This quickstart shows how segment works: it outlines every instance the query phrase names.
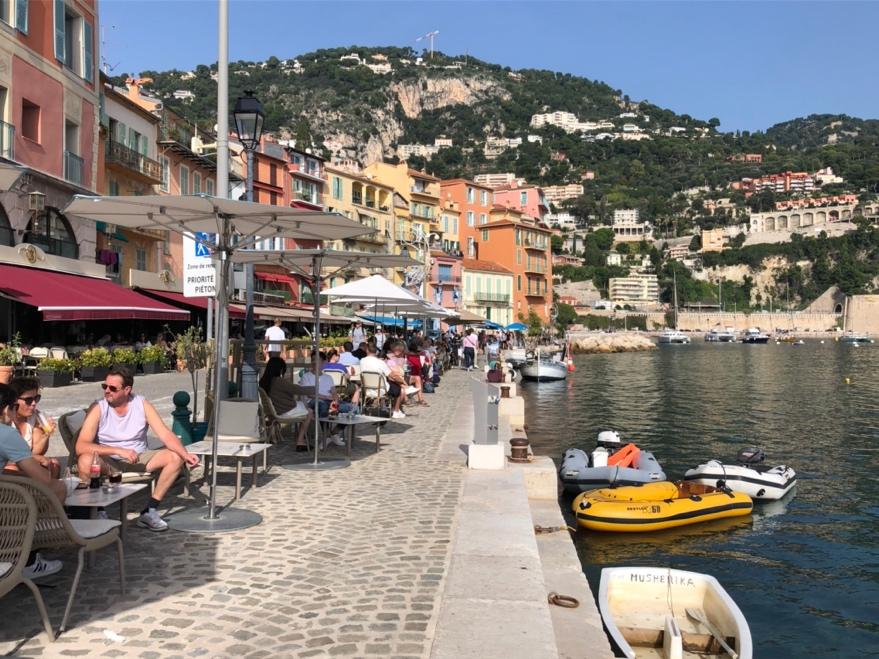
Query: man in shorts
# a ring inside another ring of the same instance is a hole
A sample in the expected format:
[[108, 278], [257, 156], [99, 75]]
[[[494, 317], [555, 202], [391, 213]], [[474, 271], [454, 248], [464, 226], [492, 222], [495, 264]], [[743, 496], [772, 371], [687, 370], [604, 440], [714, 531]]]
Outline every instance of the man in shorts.
[[[95, 454], [99, 457], [104, 473], [111, 471], [159, 472], [149, 503], [138, 520], [138, 525], [153, 531], [164, 531], [169, 527], [157, 512], [161, 500], [178, 477], [184, 463], [195, 467], [200, 459], [195, 455], [188, 453], [180, 441], [167, 427], [153, 406], [141, 396], [132, 394], [133, 372], [125, 366], [116, 366], [111, 369], [101, 386], [104, 392], [103, 399], [98, 401], [89, 409], [77, 439], [75, 448], [80, 479], [87, 479]], [[153, 431], [165, 448], [155, 450], [147, 449], [147, 429]]]

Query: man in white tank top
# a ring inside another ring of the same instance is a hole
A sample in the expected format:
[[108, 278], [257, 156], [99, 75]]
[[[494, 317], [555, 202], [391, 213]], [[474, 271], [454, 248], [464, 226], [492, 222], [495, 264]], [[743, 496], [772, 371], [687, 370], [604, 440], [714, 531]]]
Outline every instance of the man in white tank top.
[[[164, 531], [169, 527], [157, 512], [161, 500], [179, 475], [184, 463], [195, 467], [200, 459], [195, 455], [188, 453], [178, 438], [166, 426], [153, 406], [141, 396], [132, 395], [133, 372], [125, 366], [116, 366], [111, 369], [101, 386], [104, 392], [102, 400], [96, 402], [89, 410], [77, 439], [75, 449], [80, 478], [86, 480], [95, 454], [99, 456], [104, 474], [111, 470], [159, 473], [150, 501], [138, 520], [138, 525], [153, 531]], [[148, 449], [146, 441], [148, 427], [159, 439], [166, 448], [155, 450]]]

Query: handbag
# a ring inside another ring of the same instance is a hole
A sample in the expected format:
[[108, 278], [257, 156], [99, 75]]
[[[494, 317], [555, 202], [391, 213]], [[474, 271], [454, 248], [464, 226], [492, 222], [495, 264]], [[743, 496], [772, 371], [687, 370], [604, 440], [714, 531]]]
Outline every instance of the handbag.
[[499, 383], [503, 381], [503, 372], [499, 369], [493, 369], [488, 371], [487, 376], [487, 381], [493, 383]]

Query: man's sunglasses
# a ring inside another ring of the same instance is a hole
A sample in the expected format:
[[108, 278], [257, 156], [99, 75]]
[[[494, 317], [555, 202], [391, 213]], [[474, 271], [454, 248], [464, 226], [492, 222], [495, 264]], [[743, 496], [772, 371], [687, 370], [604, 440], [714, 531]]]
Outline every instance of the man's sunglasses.
[[40, 394], [35, 396], [23, 397], [19, 397], [18, 401], [19, 400], [23, 401], [27, 406], [37, 403], [39, 403], [42, 397]]
[[113, 393], [116, 393], [120, 391], [120, 387], [114, 386], [116, 385], [111, 385], [104, 383], [100, 385], [103, 390], [108, 390]]

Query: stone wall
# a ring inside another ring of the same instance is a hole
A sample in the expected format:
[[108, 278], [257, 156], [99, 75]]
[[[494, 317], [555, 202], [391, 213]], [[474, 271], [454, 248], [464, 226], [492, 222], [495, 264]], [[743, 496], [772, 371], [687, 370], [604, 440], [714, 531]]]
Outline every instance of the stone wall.
[[[678, 317], [678, 329], [693, 331], [707, 331], [716, 326], [731, 327], [737, 330], [742, 330], [752, 327], [758, 327], [765, 331], [783, 330], [804, 331], [829, 331], [841, 325], [841, 314], [829, 313], [793, 313], [783, 312], [750, 314], [725, 312], [679, 312]], [[879, 303], [877, 303], [877, 320], [879, 320]]]
[[847, 312], [846, 325], [846, 329], [856, 332], [863, 333], [879, 333], [879, 295], [856, 295], [849, 298]]

